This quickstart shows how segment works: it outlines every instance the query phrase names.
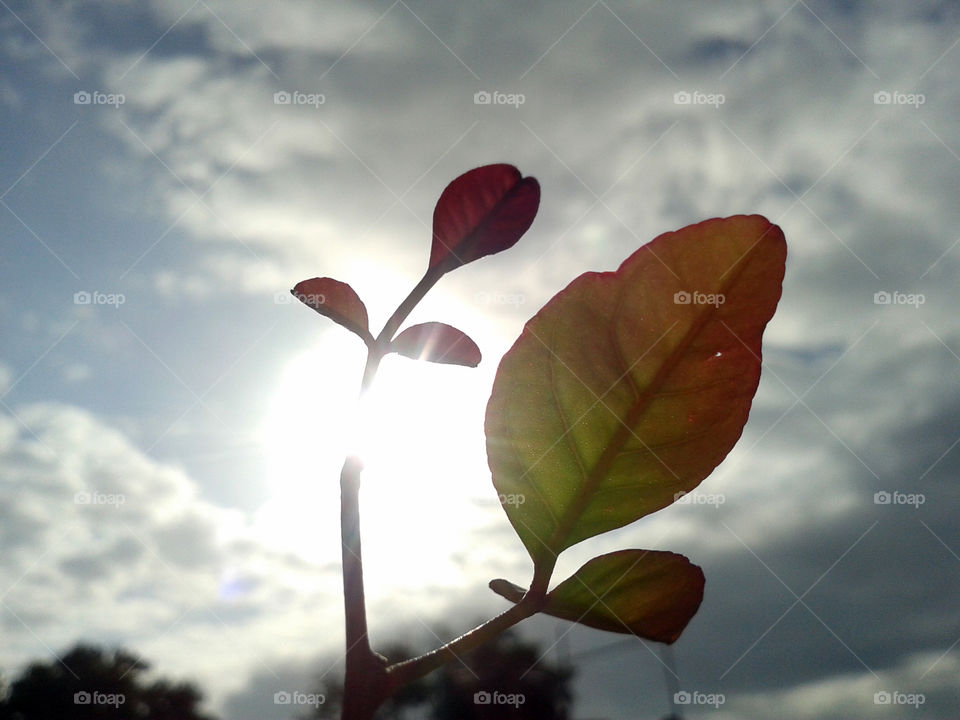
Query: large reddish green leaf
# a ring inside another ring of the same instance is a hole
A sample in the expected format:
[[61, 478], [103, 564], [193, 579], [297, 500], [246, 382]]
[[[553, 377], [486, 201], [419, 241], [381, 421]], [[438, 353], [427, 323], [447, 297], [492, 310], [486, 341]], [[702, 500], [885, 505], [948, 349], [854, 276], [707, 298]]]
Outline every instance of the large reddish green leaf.
[[350, 285], [331, 278], [323, 277], [301, 281], [290, 292], [309, 307], [359, 335], [368, 345], [374, 341], [368, 327], [368, 317], [365, 305]]
[[722, 461], [742, 433], [760, 377], [762, 333], [781, 295], [786, 249], [782, 230], [759, 215], [709, 220], [660, 236], [631, 255], [616, 272], [582, 274], [538, 311], [500, 363], [486, 413], [487, 452], [494, 484], [500, 496], [523, 497], [525, 502], [503, 504], [508, 517], [536, 564], [550, 564], [562, 550], [589, 537], [620, 527], [673, 503], [677, 493], [691, 491]]
[[[702, 570], [682, 555], [670, 552], [632, 549], [610, 553], [591, 559], [572, 576], [548, 593], [543, 613], [606, 631], [630, 634], [665, 643], [674, 642], [698, 610], [702, 600], [705, 581]], [[489, 585], [494, 591], [516, 604], [523, 595], [524, 589], [504, 580], [494, 580]]]
[[524, 178], [516, 167], [506, 164], [492, 164], [470, 170], [452, 181], [443, 191], [436, 205], [433, 220], [433, 235], [429, 269], [442, 273], [480, 258], [512, 247], [531, 225], [539, 207], [540, 189], [537, 180], [531, 177]]
[[439, 363], [462, 365], [475, 368], [481, 360], [481, 353], [475, 342], [463, 332], [447, 324], [436, 322], [429, 322], [409, 327], [399, 334], [390, 345], [391, 350], [408, 357]]

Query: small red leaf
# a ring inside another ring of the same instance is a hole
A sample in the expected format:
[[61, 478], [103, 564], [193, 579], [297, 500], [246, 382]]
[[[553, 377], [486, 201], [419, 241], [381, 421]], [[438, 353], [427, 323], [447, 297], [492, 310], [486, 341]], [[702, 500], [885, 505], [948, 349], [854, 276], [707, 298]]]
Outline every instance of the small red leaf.
[[327, 277], [301, 281], [290, 291], [294, 296], [309, 307], [358, 335], [368, 344], [373, 342], [373, 338], [368, 328], [368, 318], [365, 305], [350, 285]]
[[451, 326], [436, 321], [412, 326], [400, 333], [391, 344], [391, 350], [407, 357], [439, 363], [462, 365], [475, 368], [481, 360], [481, 353], [475, 342], [463, 332]]
[[532, 177], [523, 177], [518, 169], [509, 164], [493, 164], [473, 169], [455, 179], [445, 188], [436, 205], [433, 222], [433, 237], [429, 267], [445, 272], [480, 258], [512, 247], [531, 225], [539, 207], [540, 189], [537, 180]]

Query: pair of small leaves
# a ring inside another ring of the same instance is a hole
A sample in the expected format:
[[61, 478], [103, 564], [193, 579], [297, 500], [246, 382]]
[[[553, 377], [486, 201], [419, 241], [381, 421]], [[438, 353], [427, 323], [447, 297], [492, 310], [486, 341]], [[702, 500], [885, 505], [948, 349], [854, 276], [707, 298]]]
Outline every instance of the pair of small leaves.
[[[524, 503], [503, 505], [508, 517], [538, 568], [552, 568], [558, 554], [578, 542], [625, 525], [665, 507], [696, 487], [723, 459], [741, 436], [760, 377], [762, 332], [775, 311], [781, 292], [786, 250], [781, 230], [757, 215], [709, 220], [659, 237], [630, 256], [616, 272], [582, 274], [534, 315], [499, 365], [486, 415], [487, 452], [494, 485], [501, 496], [524, 496]], [[555, 589], [545, 612], [618, 631], [595, 607], [596, 597], [615, 596], [620, 629], [654, 639], [677, 637], [698, 607], [703, 573], [685, 560], [664, 563], [657, 552], [630, 550], [641, 554], [626, 572], [624, 554], [597, 557], [578, 572], [589, 593], [577, 593], [570, 579]], [[652, 631], [641, 622], [627, 621], [631, 607], [658, 608], [663, 586], [676, 587], [675, 601], [685, 612], [670, 616], [674, 625]], [[638, 581], [656, 570], [659, 581], [643, 584]]]
[[[388, 352], [395, 352], [408, 357], [436, 362], [476, 367], [481, 359], [481, 353], [474, 341], [461, 331], [444, 323], [430, 322], [412, 326], [401, 332], [389, 345]], [[314, 278], [298, 283], [291, 293], [306, 305], [360, 336], [369, 347], [376, 342], [369, 329], [366, 307], [351, 286], [331, 278]]]
[[[431, 252], [425, 279], [435, 282], [444, 274], [459, 266], [512, 247], [530, 227], [539, 207], [540, 189], [536, 179], [522, 176], [518, 169], [508, 164], [494, 164], [473, 169], [453, 180], [441, 194], [434, 211]], [[482, 356], [476, 343], [463, 332], [443, 323], [433, 322], [409, 327], [391, 341], [387, 351], [418, 359], [476, 367]], [[291, 292], [306, 305], [355, 333], [371, 348], [376, 341], [369, 330], [366, 307], [355, 291], [348, 284], [329, 278], [314, 278], [298, 283]]]

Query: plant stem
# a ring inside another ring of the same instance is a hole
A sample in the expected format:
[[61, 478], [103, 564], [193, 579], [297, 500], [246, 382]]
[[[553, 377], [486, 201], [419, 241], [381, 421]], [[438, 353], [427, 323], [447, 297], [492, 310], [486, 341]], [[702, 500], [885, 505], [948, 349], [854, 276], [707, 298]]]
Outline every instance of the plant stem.
[[400, 326], [413, 309], [440, 278], [443, 274], [435, 269], [428, 269], [421, 279], [388, 320], [376, 340], [376, 345], [382, 347], [389, 343]]
[[[359, 494], [363, 464], [362, 459], [350, 454], [345, 460], [341, 473], [341, 535], [346, 647], [342, 720], [369, 720], [386, 696], [385, 662], [372, 651], [369, 642], [366, 612], [360, 527]], [[376, 344], [369, 347], [360, 392], [361, 401], [372, 385], [382, 354], [380, 347]], [[364, 420], [362, 416], [357, 418], [357, 427], [361, 426]]]
[[[343, 707], [341, 716], [342, 720], [370, 720], [377, 708], [390, 695], [385, 659], [373, 652], [369, 643], [365, 600], [360, 525], [359, 494], [363, 460], [353, 455], [346, 457], [341, 473], [341, 535], [346, 645]], [[371, 387], [381, 360], [400, 325], [442, 274], [429, 270], [388, 320], [378, 338], [369, 347], [360, 390], [361, 401]], [[357, 422], [362, 425], [364, 418], [359, 417]]]
[[519, 602], [504, 612], [440, 647], [421, 656], [387, 667], [388, 692], [391, 693], [447, 663], [464, 655], [487, 643], [510, 627], [542, 610], [546, 595], [528, 591]]
[[362, 464], [359, 458], [351, 456], [345, 460], [341, 476], [341, 526], [346, 645], [344, 699], [342, 713], [343, 720], [368, 720], [385, 697], [386, 677], [384, 662], [370, 649], [367, 628], [360, 533], [359, 498], [360, 476]]
[[537, 597], [546, 595], [551, 577], [556, 564], [557, 557], [553, 556], [551, 560], [535, 563], [534, 572], [530, 587], [527, 594]]
[[[456, 658], [468, 653], [493, 639], [511, 626], [543, 609], [553, 563], [544, 563], [536, 568], [531, 588], [515, 605], [499, 615], [437, 649], [418, 657], [388, 667], [384, 658], [372, 651], [368, 639], [360, 532], [359, 494], [362, 463], [361, 458], [351, 455], [345, 460], [341, 474], [341, 526], [346, 648], [344, 696], [341, 720], [371, 720], [377, 708], [395, 691]], [[389, 345], [400, 326], [413, 309], [444, 273], [440, 268], [433, 268], [428, 270], [387, 321], [378, 337], [368, 345], [368, 353], [361, 385], [361, 400], [371, 387], [382, 357], [389, 351]]]

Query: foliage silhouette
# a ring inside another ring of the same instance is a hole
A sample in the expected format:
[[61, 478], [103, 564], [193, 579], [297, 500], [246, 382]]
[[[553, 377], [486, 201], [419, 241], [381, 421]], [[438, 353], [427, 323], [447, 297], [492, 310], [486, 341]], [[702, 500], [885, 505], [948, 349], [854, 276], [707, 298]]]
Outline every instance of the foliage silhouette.
[[32, 663], [11, 683], [7, 697], [0, 704], [0, 720], [115, 720], [119, 717], [147, 720], [217, 720], [214, 716], [200, 712], [201, 692], [191, 683], [174, 683], [164, 679], [148, 681], [142, 676], [150, 669], [148, 663], [121, 649], [110, 651], [97, 646], [80, 643], [56, 660]]
[[[574, 674], [573, 668], [546, 662], [538, 645], [524, 641], [511, 629], [465, 656], [458, 662], [446, 664], [437, 672], [436, 691], [432, 720], [568, 720], [573, 698], [572, 691], [569, 686]], [[508, 700], [512, 697], [516, 699], [514, 704], [496, 704], [495, 699]], [[484, 692], [490, 703], [477, 703]]]
[[[591, 559], [570, 578], [549, 589], [558, 555], [569, 547], [663, 509], [697, 487], [727, 455], [742, 434], [760, 378], [762, 335], [779, 302], [787, 250], [782, 230], [757, 214], [712, 219], [661, 235], [629, 256], [615, 272], [582, 274], [552, 299], [531, 319], [499, 365], [486, 414], [487, 451], [492, 480], [508, 518], [533, 561], [533, 577], [526, 588], [501, 578], [491, 581], [490, 588], [513, 604], [509, 609], [435, 651], [395, 664], [373, 651], [368, 640], [360, 534], [359, 491], [363, 458], [347, 457], [341, 473], [341, 524], [346, 647], [342, 719], [369, 720], [388, 697], [440, 666], [474, 651], [526, 617], [541, 612], [589, 626], [667, 643], [674, 643], [700, 606], [705, 581], [701, 569], [679, 554], [630, 548]], [[464, 332], [443, 323], [424, 323], [397, 333], [411, 311], [441, 277], [460, 266], [512, 247], [531, 225], [539, 207], [540, 183], [506, 163], [478, 167], [453, 180], [443, 191], [434, 210], [431, 250], [425, 274], [375, 337], [370, 332], [365, 304], [348, 284], [328, 277], [299, 282], [291, 292], [308, 306], [360, 336], [368, 350], [360, 394], [369, 390], [383, 356], [393, 352], [429, 361], [474, 366], [481, 360], [479, 348]]]

